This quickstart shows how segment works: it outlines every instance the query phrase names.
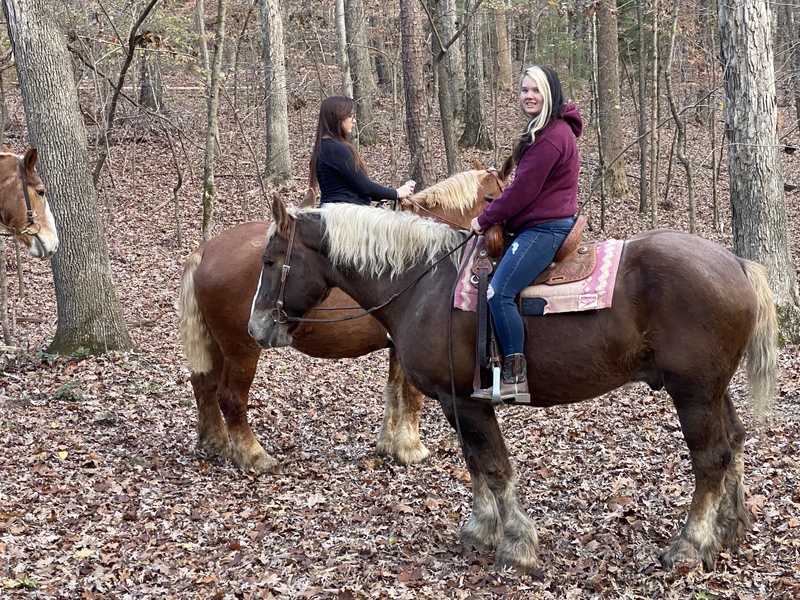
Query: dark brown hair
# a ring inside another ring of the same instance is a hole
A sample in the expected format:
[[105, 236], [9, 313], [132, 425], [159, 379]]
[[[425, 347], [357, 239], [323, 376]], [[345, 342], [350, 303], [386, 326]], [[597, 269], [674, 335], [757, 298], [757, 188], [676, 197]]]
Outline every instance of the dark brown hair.
[[344, 143], [352, 152], [355, 164], [361, 168], [365, 173], [369, 174], [368, 168], [356, 149], [350, 141], [349, 136], [343, 127], [343, 121], [356, 113], [357, 105], [354, 99], [344, 96], [329, 96], [322, 101], [320, 108], [316, 137], [309, 163], [309, 192], [314, 193], [318, 184], [316, 168], [317, 159], [320, 151], [322, 139], [328, 137]]

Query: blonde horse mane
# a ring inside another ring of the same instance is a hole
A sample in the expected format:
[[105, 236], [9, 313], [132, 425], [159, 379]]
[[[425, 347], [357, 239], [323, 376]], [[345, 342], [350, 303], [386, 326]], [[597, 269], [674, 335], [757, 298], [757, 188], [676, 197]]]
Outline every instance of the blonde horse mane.
[[410, 199], [427, 208], [441, 207], [446, 210], [453, 210], [460, 211], [463, 215], [466, 210], [473, 208], [482, 177], [486, 175], [492, 176], [488, 172], [480, 170], [467, 170], [456, 174], [433, 185], [413, 195]]
[[[329, 246], [329, 258], [335, 266], [351, 268], [376, 277], [386, 274], [393, 278], [413, 267], [422, 264], [431, 264], [440, 257], [441, 253], [454, 248], [465, 239], [463, 235], [442, 224], [406, 211], [396, 212], [349, 204], [333, 204], [323, 208], [304, 211], [310, 213], [318, 213], [326, 226], [326, 240]], [[453, 257], [454, 262], [458, 257], [456, 252]]]

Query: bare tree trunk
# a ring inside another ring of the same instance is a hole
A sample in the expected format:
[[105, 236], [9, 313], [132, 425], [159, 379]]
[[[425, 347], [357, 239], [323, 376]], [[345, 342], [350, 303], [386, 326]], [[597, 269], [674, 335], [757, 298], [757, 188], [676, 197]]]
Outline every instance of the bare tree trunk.
[[718, 4], [721, 46], [725, 78], [724, 114], [728, 141], [728, 167], [733, 219], [734, 249], [737, 255], [760, 262], [767, 267], [768, 280], [775, 295], [783, 341], [795, 344], [800, 340], [800, 299], [793, 261], [789, 248], [787, 216], [783, 187], [777, 131], [777, 110], [772, 49], [771, 12], [767, 3], [762, 0], [729, 0]]
[[276, 184], [286, 183], [292, 180], [292, 167], [289, 143], [287, 84], [284, 50], [284, 42], [283, 23], [279, 0], [263, 0], [261, 15], [264, 49], [264, 64], [266, 96], [266, 153], [265, 177]]
[[630, 196], [624, 160], [619, 158], [623, 151], [623, 139], [621, 121], [621, 110], [618, 38], [618, 29], [616, 13], [616, 0], [601, 0], [597, 14], [598, 71], [597, 75], [598, 89], [598, 120], [602, 125], [603, 134], [600, 141], [606, 161], [603, 175], [607, 193], [613, 197], [624, 198]]
[[666, 92], [672, 116], [676, 126], [676, 146], [677, 156], [685, 168], [686, 176], [690, 233], [696, 233], [696, 218], [695, 195], [692, 164], [686, 152], [686, 127], [685, 122], [677, 107], [672, 82], [672, 76], [671, 72], [679, 10], [679, 0], [674, 0], [671, 31], [670, 32], [669, 44], [664, 71]]
[[790, 34], [791, 60], [792, 74], [791, 81], [794, 94], [795, 111], [797, 127], [800, 128], [800, 46], [800, 16], [797, 15], [800, 10], [800, 4], [796, 3], [790, 3], [785, 6], [787, 17], [787, 24]]
[[424, 36], [421, 8], [418, 0], [400, 0], [400, 20], [402, 36], [401, 40], [406, 112], [406, 125], [409, 147], [411, 154], [410, 174], [421, 190], [435, 182], [435, 175], [430, 148], [427, 138], [430, 126], [426, 108], [427, 104], [425, 71], [425, 46], [418, 43]]
[[151, 46], [157, 49], [161, 47], [161, 37], [150, 32], [140, 37], [143, 49], [139, 72], [139, 104], [155, 113], [161, 113], [163, 106], [163, 82], [160, 64], [157, 53], [149, 53], [147, 49]]
[[458, 14], [456, 6], [456, 0], [438, 0], [438, 10], [441, 27], [441, 36], [445, 43], [446, 53], [444, 57], [446, 78], [440, 81], [440, 85], [444, 85], [446, 90], [451, 96], [449, 104], [453, 107], [453, 119], [458, 122], [464, 118], [466, 85], [466, 79], [462, 56], [458, 22], [463, 21], [463, 17]]
[[125, 325], [123, 311], [116, 294], [102, 222], [98, 214], [95, 189], [88, 168], [88, 151], [85, 130], [65, 38], [52, 12], [54, 3], [47, 0], [2, 0], [14, 53], [31, 144], [39, 149], [39, 171], [50, 193], [51, 206], [59, 228], [60, 246], [52, 261], [57, 307], [57, 331], [47, 351], [69, 355], [82, 347], [96, 353], [130, 349], [133, 345]]
[[12, 345], [12, 340], [8, 309], [7, 280], [6, 253], [6, 245], [4, 236], [0, 236], [0, 326], [2, 327], [3, 341], [5, 345]]
[[639, 105], [637, 125], [639, 156], [639, 212], [643, 214], [646, 210], [648, 185], [647, 174], [648, 160], [648, 143], [646, 101], [646, 81], [647, 73], [646, 68], [647, 60], [647, 53], [645, 47], [645, 19], [643, 2], [637, 2], [638, 44], [637, 52], [638, 64], [638, 91]]
[[351, 138], [361, 144], [368, 145], [377, 142], [377, 136], [373, 106], [373, 98], [377, 90], [373, 77], [366, 30], [366, 21], [363, 0], [345, 0], [345, 15], [348, 53], [353, 83], [354, 98], [358, 103], [356, 127], [351, 134]]
[[342, 85], [341, 94], [353, 98], [353, 86], [349, 59], [347, 49], [347, 38], [345, 20], [345, 0], [335, 0], [335, 25], [337, 48], [337, 57], [341, 72], [342, 78]]
[[225, 25], [227, 5], [227, 0], [218, 0], [217, 27], [213, 57], [211, 65], [210, 82], [207, 99], [207, 121], [202, 200], [203, 212], [202, 237], [203, 241], [209, 240], [213, 235], [214, 207], [216, 195], [214, 162], [215, 158], [215, 133], [217, 129], [221, 64], [225, 37]]
[[507, 0], [501, 0], [496, 4], [493, 16], [496, 44], [497, 85], [498, 89], [503, 92], [507, 92], [512, 90], [514, 86], [512, 75], [512, 69], [507, 20]]
[[474, 15], [467, 27], [465, 35], [467, 68], [467, 86], [465, 120], [465, 128], [459, 141], [460, 147], [472, 147], [483, 150], [491, 150], [492, 146], [484, 118], [483, 98], [484, 94], [484, 75], [483, 64], [484, 54], [482, 30], [483, 26], [482, 11], [478, 10]]
[[651, 228], [656, 229], [658, 225], [658, 184], [660, 168], [659, 161], [660, 129], [658, 125], [660, 113], [659, 106], [659, 42], [660, 35], [659, 26], [659, 0], [653, 0], [653, 38], [652, 45], [653, 49], [652, 66], [652, 82], [650, 125], [650, 196]]

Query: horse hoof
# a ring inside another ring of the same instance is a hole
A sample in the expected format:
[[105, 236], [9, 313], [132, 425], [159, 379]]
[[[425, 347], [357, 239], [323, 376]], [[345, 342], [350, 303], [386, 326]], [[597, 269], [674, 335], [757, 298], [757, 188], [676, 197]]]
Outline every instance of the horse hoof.
[[394, 459], [398, 464], [405, 465], [411, 465], [418, 464], [426, 460], [430, 455], [430, 451], [423, 445], [421, 444], [415, 448], [397, 449], [393, 454]]
[[259, 475], [269, 472], [274, 472], [277, 468], [279, 464], [277, 460], [267, 453], [263, 452], [251, 457], [235, 457], [234, 462], [241, 471], [248, 474]]
[[495, 555], [495, 560], [494, 569], [499, 571], [509, 568], [515, 571], [517, 575], [525, 575], [529, 573], [540, 566], [536, 545], [529, 545], [517, 544], [512, 546], [501, 542]]
[[196, 446], [196, 450], [199, 455], [204, 458], [209, 458], [220, 457], [224, 459], [229, 459], [231, 455], [231, 446], [227, 438], [225, 441], [208, 438], [203, 439], [199, 439]]
[[662, 566], [667, 569], [678, 569], [690, 571], [700, 567], [707, 572], [714, 570], [715, 562], [715, 558], [703, 558], [700, 554], [692, 545], [681, 539], [678, 539], [661, 555], [660, 559]]

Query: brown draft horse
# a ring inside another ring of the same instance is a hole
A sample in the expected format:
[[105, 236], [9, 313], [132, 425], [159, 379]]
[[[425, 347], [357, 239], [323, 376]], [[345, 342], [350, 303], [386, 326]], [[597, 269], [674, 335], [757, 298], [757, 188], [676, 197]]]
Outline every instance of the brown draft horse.
[[[192, 373], [191, 378], [198, 411], [198, 448], [206, 454], [229, 457], [245, 472], [263, 473], [277, 465], [277, 461], [265, 451], [254, 436], [246, 415], [249, 391], [255, 375], [261, 349], [247, 333], [247, 324], [260, 273], [269, 222], [249, 222], [227, 230], [198, 248], [185, 262], [180, 293], [180, 333], [185, 355]], [[486, 196], [497, 197], [511, 169], [511, 161], [506, 161], [500, 172], [487, 171], [481, 167], [455, 175], [414, 195], [412, 210], [423, 216], [431, 216], [457, 227], [468, 228], [470, 220], [482, 211]], [[418, 428], [423, 395], [407, 383], [392, 348], [389, 358], [389, 375], [383, 394], [385, 409], [377, 444], [377, 453], [393, 456], [401, 464], [419, 463], [430, 454], [420, 441]], [[374, 318], [364, 317], [340, 322], [306, 323], [296, 329], [292, 344], [295, 349], [313, 357], [334, 359], [361, 356], [387, 347], [387, 332]], [[339, 290], [334, 290], [320, 308], [309, 313], [310, 318], [331, 319], [359, 313], [356, 302]], [[348, 310], [327, 310], [332, 307], [352, 307]]]
[[0, 228], [0, 235], [12, 236], [27, 248], [31, 256], [42, 259], [49, 258], [58, 248], [59, 242], [55, 222], [45, 192], [45, 187], [35, 167], [38, 157], [38, 151], [32, 147], [23, 155], [14, 154], [7, 146], [3, 146], [0, 155]]
[[[745, 430], [734, 408], [728, 386], [741, 360], [747, 355], [747, 375], [757, 415], [765, 414], [771, 400], [777, 372], [777, 327], [772, 295], [760, 264], [739, 258], [717, 244], [683, 232], [660, 230], [638, 234], [625, 242], [611, 309], [525, 318], [526, 350], [532, 405], [551, 406], [591, 399], [632, 381], [646, 383], [654, 389], [666, 388], [673, 401], [689, 451], [696, 487], [684, 528], [661, 558], [665, 567], [696, 558], [711, 570], [720, 551], [737, 543], [751, 527], [743, 487]], [[519, 501], [513, 468], [492, 405], [470, 399], [475, 361], [476, 315], [453, 309], [450, 295], [457, 273], [456, 263], [442, 257], [465, 241], [463, 233], [406, 215], [347, 206], [289, 214], [279, 201], [272, 203], [275, 225], [263, 255], [262, 274], [248, 329], [262, 348], [291, 345], [300, 318], [337, 286], [364, 307], [374, 308], [373, 316], [392, 334], [402, 368], [410, 382], [426, 395], [438, 398], [447, 419], [459, 433], [473, 488], [473, 512], [460, 533], [465, 543], [481, 549], [496, 549], [496, 564], [526, 572], [539, 565], [537, 531]], [[292, 267], [283, 285], [280, 275], [285, 264]], [[287, 257], [287, 239], [293, 239], [291, 254]], [[365, 244], [363, 240], [381, 240], [381, 244]]]

